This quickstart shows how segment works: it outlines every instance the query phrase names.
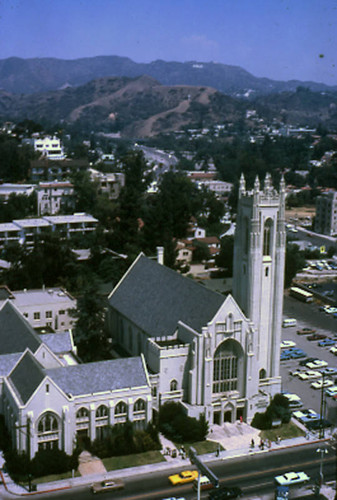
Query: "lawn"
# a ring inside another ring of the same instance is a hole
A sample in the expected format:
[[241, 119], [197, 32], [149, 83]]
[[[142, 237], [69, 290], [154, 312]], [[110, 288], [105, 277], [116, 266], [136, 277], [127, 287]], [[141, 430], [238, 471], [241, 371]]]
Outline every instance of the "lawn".
[[276, 441], [277, 437], [281, 437], [281, 440], [293, 438], [303, 436], [307, 433], [296, 425], [292, 421], [287, 424], [282, 424], [281, 426], [274, 429], [266, 430], [261, 431], [260, 435], [261, 439], [273, 441]]
[[[38, 484], [42, 483], [51, 482], [57, 481], [65, 479], [69, 479], [73, 477], [71, 471], [69, 471], [64, 473], [56, 474], [45, 476], [38, 478], [32, 480], [32, 483]], [[76, 470], [74, 474], [74, 477], [79, 477], [80, 473]]]
[[[197, 454], [200, 455], [211, 453], [215, 453], [219, 446], [218, 442], [210, 441], [198, 441], [200, 442], [188, 443], [183, 443], [184, 447], [188, 454], [189, 447], [193, 447], [195, 449]], [[176, 444], [176, 448], [179, 450], [180, 449], [182, 445], [180, 444]], [[225, 449], [220, 445], [220, 450], [220, 451]]]
[[106, 458], [102, 460], [104, 465], [108, 471], [138, 466], [165, 461], [164, 457], [159, 451], [155, 450], [156, 451], [150, 451], [143, 453], [129, 455], [123, 456], [119, 456]]

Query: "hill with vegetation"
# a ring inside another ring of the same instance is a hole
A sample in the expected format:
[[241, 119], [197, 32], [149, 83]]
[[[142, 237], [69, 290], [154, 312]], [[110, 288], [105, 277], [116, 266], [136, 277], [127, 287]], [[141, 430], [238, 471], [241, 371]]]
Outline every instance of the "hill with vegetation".
[[321, 83], [311, 82], [303, 82], [295, 80], [287, 81], [279, 81], [256, 77], [241, 67], [213, 62], [208, 63], [195, 61], [181, 62], [169, 62], [158, 60], [148, 63], [137, 63], [126, 57], [112, 56], [99, 56], [72, 60], [50, 58], [37, 58], [25, 59], [14, 57], [0, 60], [0, 88], [8, 92], [20, 94], [34, 93], [80, 86], [92, 80], [104, 77], [127, 77], [132, 78], [147, 75], [157, 80], [164, 85], [191, 85], [212, 87], [231, 96], [252, 97], [259, 95], [287, 91], [295, 91], [298, 86], [302, 85], [314, 91], [320, 91], [337, 90], [337, 85], [333, 88]]

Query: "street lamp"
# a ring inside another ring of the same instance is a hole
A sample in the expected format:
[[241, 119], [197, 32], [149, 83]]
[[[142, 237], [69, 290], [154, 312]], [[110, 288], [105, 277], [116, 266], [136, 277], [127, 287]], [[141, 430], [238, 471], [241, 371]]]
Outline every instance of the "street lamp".
[[320, 487], [322, 486], [323, 482], [323, 460], [324, 454], [327, 454], [328, 452], [329, 451], [325, 448], [319, 448], [315, 451], [318, 453], [320, 453], [320, 464], [319, 481]]

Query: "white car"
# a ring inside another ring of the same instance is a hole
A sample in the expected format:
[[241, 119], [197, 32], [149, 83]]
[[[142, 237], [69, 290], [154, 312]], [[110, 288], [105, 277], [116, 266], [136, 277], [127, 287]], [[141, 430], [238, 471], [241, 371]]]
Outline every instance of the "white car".
[[326, 389], [325, 393], [329, 396], [331, 396], [331, 397], [337, 394], [337, 386], [335, 385], [333, 386], [332, 386], [327, 389]]
[[311, 383], [310, 386], [315, 389], [319, 389], [326, 388], [333, 386], [334, 384], [332, 380], [326, 379], [328, 380], [318, 380]]
[[298, 375], [299, 379], [304, 380], [306, 380], [318, 378], [322, 377], [322, 373], [313, 370], [309, 370], [307, 371]]
[[331, 347], [329, 351], [335, 355], [337, 355], [337, 346], [332, 346], [334, 347]]
[[320, 360], [317, 360], [310, 362], [306, 364], [307, 367], [311, 369], [323, 368], [328, 366], [328, 363], [326, 361]]
[[290, 486], [294, 484], [305, 483], [309, 481], [310, 477], [304, 472], [288, 472], [283, 475], [277, 476], [274, 478], [276, 483], [282, 486]]
[[297, 344], [293, 341], [289, 340], [286, 340], [282, 341], [280, 345], [281, 349], [293, 347], [297, 346], [295, 345]]

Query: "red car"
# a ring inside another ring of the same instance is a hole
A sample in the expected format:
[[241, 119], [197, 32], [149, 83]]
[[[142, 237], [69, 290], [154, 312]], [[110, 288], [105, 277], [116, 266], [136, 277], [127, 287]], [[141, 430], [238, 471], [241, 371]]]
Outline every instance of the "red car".
[[312, 341], [318, 340], [322, 340], [326, 338], [327, 336], [323, 334], [320, 334], [316, 333], [314, 334], [313, 334], [307, 337], [307, 340]]
[[299, 330], [297, 330], [297, 334], [299, 335], [303, 335], [312, 334], [316, 333], [316, 330], [311, 328], [303, 328]]

